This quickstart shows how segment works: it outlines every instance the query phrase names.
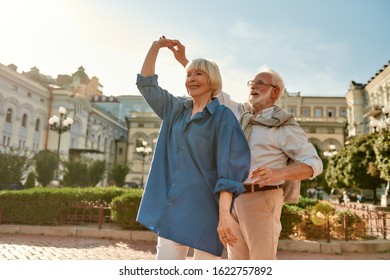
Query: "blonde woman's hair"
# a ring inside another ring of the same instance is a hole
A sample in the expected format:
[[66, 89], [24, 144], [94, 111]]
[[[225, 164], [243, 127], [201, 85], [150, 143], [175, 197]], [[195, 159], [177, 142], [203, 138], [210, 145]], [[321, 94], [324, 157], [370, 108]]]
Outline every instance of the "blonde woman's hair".
[[206, 73], [208, 76], [210, 82], [211, 88], [211, 97], [215, 97], [220, 94], [220, 93], [222, 89], [222, 80], [219, 69], [218, 65], [215, 63], [206, 59], [195, 59], [191, 61], [191, 62], [186, 68], [186, 72], [193, 70], [200, 70]]

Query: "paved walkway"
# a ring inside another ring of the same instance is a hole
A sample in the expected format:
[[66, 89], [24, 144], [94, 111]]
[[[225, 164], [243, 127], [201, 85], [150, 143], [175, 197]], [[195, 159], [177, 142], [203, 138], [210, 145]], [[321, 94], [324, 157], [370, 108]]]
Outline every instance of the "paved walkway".
[[[88, 231], [80, 231], [76, 237], [77, 232], [80, 228], [38, 227], [18, 226], [10, 226], [0, 225], [0, 260], [154, 260], [156, 251], [155, 246], [155, 241], [148, 238], [142, 238], [133, 232], [132, 238], [121, 238], [115, 230], [105, 229], [100, 230], [88, 228]], [[295, 250], [278, 250], [278, 259], [283, 260], [390, 260], [390, 250], [375, 251], [369, 250], [350, 252], [328, 253], [322, 253], [312, 250], [313, 246], [318, 246], [314, 243], [308, 243], [312, 247], [307, 247], [307, 243], [291, 243], [287, 247], [286, 242], [281, 241], [281, 247], [292, 248]], [[390, 248], [390, 242], [384, 240], [385, 248]], [[121, 231], [119, 232], [128, 234], [130, 231]], [[371, 243], [367, 248], [373, 248]], [[144, 232], [142, 236], [148, 236]], [[348, 244], [355, 246], [353, 242]], [[223, 258], [226, 259], [226, 251]], [[51, 234], [47, 233], [50, 228]], [[98, 235], [102, 236], [100, 238], [96, 237]], [[301, 244], [298, 248], [296, 244]]]

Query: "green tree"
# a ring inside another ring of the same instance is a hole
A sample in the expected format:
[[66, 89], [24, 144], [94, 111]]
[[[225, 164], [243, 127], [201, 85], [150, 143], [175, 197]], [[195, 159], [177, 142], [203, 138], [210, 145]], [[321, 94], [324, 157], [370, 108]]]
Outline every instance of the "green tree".
[[381, 179], [378, 173], [374, 172], [376, 163], [376, 156], [373, 147], [377, 136], [373, 134], [356, 137], [351, 139], [350, 143], [343, 148], [338, 154], [330, 159], [327, 168], [325, 177], [330, 187], [338, 189], [343, 188], [350, 189], [355, 188], [372, 190], [374, 194], [374, 203], [377, 203], [376, 189], [383, 183], [383, 179]]
[[346, 152], [345, 148], [344, 150], [340, 150], [336, 155], [328, 159], [327, 162], [325, 173], [325, 180], [326, 180], [329, 187], [333, 189], [339, 189], [347, 187], [346, 183], [343, 170], [345, 165], [346, 165], [345, 160], [345, 156], [342, 154]]
[[87, 187], [94, 186], [104, 178], [106, 167], [105, 161], [98, 160], [96, 161], [92, 160], [88, 160], [82, 157], [81, 161], [67, 162], [64, 163], [65, 168], [65, 172], [62, 184], [66, 186], [73, 187]]
[[128, 173], [130, 169], [126, 164], [117, 164], [119, 165], [115, 165], [111, 170], [110, 176], [113, 181], [114, 181], [116, 186], [121, 187], [122, 187], [125, 181], [125, 178]]
[[0, 184], [3, 185], [2, 188], [8, 188], [9, 184], [22, 182], [24, 172], [26, 171], [29, 165], [29, 162], [26, 156], [19, 155], [17, 151], [11, 151], [11, 153], [0, 153]]
[[90, 182], [91, 186], [95, 186], [102, 180], [103, 180], [106, 169], [106, 162], [101, 160], [96, 160], [98, 161], [94, 161], [89, 164], [88, 169], [90, 180]]
[[55, 153], [51, 151], [47, 150], [43, 150], [39, 152], [34, 156], [35, 166], [36, 178], [39, 183], [40, 184], [45, 187], [53, 180], [54, 176], [57, 166], [57, 158]]
[[374, 148], [376, 159], [377, 166], [380, 172], [380, 177], [386, 181], [390, 181], [390, 131], [386, 130], [382, 130], [378, 135], [378, 136], [373, 146]]
[[36, 176], [35, 176], [34, 172], [30, 172], [27, 177], [25, 184], [24, 183], [25, 188], [31, 188], [35, 187], [35, 180]]
[[84, 162], [66, 162], [64, 163], [65, 169], [65, 173], [64, 175], [62, 184], [65, 186], [72, 187], [88, 187], [90, 182], [89, 178], [88, 165]]

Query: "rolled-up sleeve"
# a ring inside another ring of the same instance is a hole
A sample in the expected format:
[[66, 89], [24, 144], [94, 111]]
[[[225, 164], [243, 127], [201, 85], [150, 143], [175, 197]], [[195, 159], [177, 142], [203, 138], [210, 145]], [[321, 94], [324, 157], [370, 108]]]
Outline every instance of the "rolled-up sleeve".
[[219, 192], [223, 190], [233, 193], [234, 197], [244, 192], [245, 190], [243, 183], [247, 178], [249, 174], [250, 164], [250, 149], [246, 139], [240, 127], [238, 122], [233, 114], [227, 114], [223, 117], [224, 121], [219, 128], [222, 130], [218, 135], [217, 152], [217, 159], [218, 173], [219, 177], [216, 183], [215, 192]]
[[168, 111], [172, 110], [175, 100], [171, 94], [167, 91], [161, 88], [158, 84], [158, 76], [156, 75], [145, 77], [139, 74], [138, 73], [136, 83], [139, 91], [143, 96], [146, 101], [157, 115], [158, 115], [160, 119], [164, 119], [164, 114]]
[[279, 135], [279, 139], [284, 152], [292, 159], [297, 162], [300, 162], [306, 164], [312, 168], [313, 172], [312, 176], [308, 179], [313, 179], [322, 173], [323, 169], [323, 163], [316, 150], [314, 146], [309, 142], [305, 133], [300, 127], [294, 126], [283, 126], [283, 132]]

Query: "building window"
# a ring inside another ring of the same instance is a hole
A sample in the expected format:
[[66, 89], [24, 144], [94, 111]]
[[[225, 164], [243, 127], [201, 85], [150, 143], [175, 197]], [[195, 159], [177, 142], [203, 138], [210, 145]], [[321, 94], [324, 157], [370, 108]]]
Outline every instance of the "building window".
[[39, 131], [40, 129], [40, 119], [37, 119], [35, 125], [35, 131]]
[[22, 124], [21, 122], [22, 127], [26, 127], [27, 125], [27, 116], [25, 113], [22, 118]]
[[310, 107], [302, 107], [301, 112], [302, 110], [302, 116], [306, 117], [310, 117]]
[[317, 118], [321, 118], [323, 116], [322, 113], [322, 108], [317, 107], [316, 109], [315, 107], [315, 117]]
[[123, 149], [121, 146], [118, 150], [118, 154], [121, 155], [123, 154]]
[[334, 118], [335, 116], [335, 108], [333, 107], [329, 107], [331, 108], [327, 108], [327, 117], [330, 118]]
[[10, 109], [7, 110], [6, 122], [11, 123], [12, 121], [12, 110]]
[[138, 127], [141, 128], [145, 127], [144, 126], [144, 124], [142, 123], [138, 123]]
[[344, 108], [340, 108], [340, 116], [346, 118], [347, 118], [347, 108], [343, 107]]
[[288, 112], [295, 115], [296, 110], [296, 106], [288, 106]]
[[309, 133], [316, 133], [316, 128], [312, 127], [310, 128], [309, 129]]

